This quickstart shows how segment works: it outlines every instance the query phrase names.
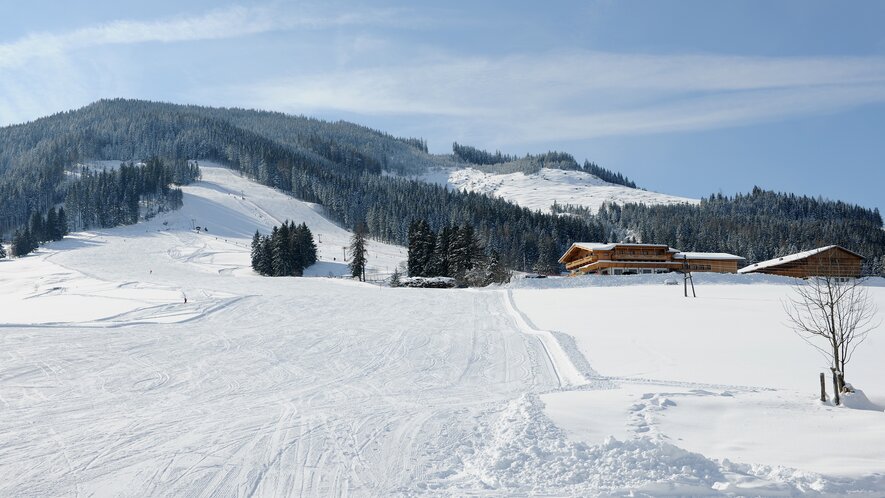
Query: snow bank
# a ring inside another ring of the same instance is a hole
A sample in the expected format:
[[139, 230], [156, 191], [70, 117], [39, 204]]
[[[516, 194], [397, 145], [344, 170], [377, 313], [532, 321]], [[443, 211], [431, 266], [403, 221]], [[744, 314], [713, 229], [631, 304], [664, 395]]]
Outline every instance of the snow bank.
[[451, 277], [403, 277], [400, 282], [402, 287], [431, 288], [453, 288], [457, 285], [455, 279]]
[[[853, 392], [843, 393], [841, 395], [840, 401], [844, 407], [853, 409], [883, 412], [883, 408], [880, 406], [875, 404], [869, 400], [863, 390], [854, 388]], [[885, 419], [883, 419], [883, 423], [885, 423]]]

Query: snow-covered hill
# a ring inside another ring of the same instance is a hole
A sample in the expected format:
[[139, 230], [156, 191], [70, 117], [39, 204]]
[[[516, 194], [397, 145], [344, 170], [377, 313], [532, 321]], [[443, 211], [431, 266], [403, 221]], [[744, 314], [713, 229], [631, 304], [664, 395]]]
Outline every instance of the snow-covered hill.
[[478, 192], [502, 198], [528, 208], [548, 212], [554, 201], [562, 205], [567, 204], [584, 206], [596, 211], [604, 202], [657, 204], [698, 203], [697, 199], [686, 198], [631, 188], [606, 182], [593, 175], [579, 171], [545, 168], [536, 173], [526, 175], [522, 173], [500, 174], [487, 173], [471, 168], [462, 169], [443, 169], [433, 170], [422, 177], [423, 181], [446, 185], [466, 191]]
[[[502, 289], [394, 289], [337, 278], [273, 278], [256, 276], [249, 268], [249, 241], [256, 228], [264, 231], [283, 220], [305, 221], [319, 238], [321, 263], [310, 269], [314, 276], [342, 273], [341, 249], [350, 233], [323, 218], [321, 209], [245, 179], [232, 171], [203, 164], [203, 180], [185, 188], [184, 208], [137, 225], [75, 234], [25, 257], [0, 263], [0, 496], [120, 495], [207, 496], [463, 496], [518, 495], [767, 496], [824, 495], [881, 496], [885, 490], [884, 335], [872, 336], [857, 355], [848, 379], [866, 390], [871, 401], [859, 409], [837, 408], [815, 401], [821, 358], [784, 326], [780, 302], [790, 290], [788, 278], [697, 275], [698, 299], [682, 299], [681, 288], [662, 284], [668, 275], [521, 281]], [[370, 242], [370, 265], [382, 273], [405, 257], [404, 248]], [[869, 287], [876, 303], [885, 310], [885, 287]]]

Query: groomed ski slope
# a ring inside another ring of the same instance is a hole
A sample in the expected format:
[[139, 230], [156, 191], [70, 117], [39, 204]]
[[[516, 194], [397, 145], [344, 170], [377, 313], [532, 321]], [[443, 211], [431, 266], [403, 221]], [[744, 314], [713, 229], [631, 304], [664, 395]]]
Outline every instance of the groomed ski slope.
[[[24, 258], [0, 263], [0, 496], [166, 496], [613, 495], [783, 495], [857, 492], [856, 496], [878, 496], [885, 490], [879, 440], [885, 419], [882, 411], [837, 409], [815, 405], [813, 394], [750, 378], [719, 378], [711, 364], [682, 358], [683, 367], [671, 366], [670, 350], [649, 342], [630, 318], [602, 322], [604, 331], [565, 308], [575, 306], [624, 314], [623, 295], [606, 300], [603, 288], [555, 288], [580, 282], [554, 280], [479, 290], [392, 289], [335, 278], [260, 278], [249, 270], [249, 240], [256, 228], [265, 231], [283, 219], [307, 222], [315, 234], [323, 234], [317, 276], [344, 272], [339, 252], [351, 234], [323, 218], [320, 209], [249, 181], [228, 170], [202, 164], [204, 180], [185, 188], [184, 208], [133, 226], [76, 234]], [[835, 454], [849, 457], [849, 463], [820, 470], [807, 458], [784, 459], [797, 438], [833, 443], [805, 426], [771, 437], [782, 452], [747, 451], [732, 443], [743, 432], [696, 422], [728, 409], [755, 425], [775, 417], [843, 418], [868, 439]], [[728, 299], [741, 300], [783, 284], [759, 282], [732, 286], [733, 298], [699, 287], [704, 300], [719, 299], [716, 313], [728, 312]], [[369, 263], [379, 274], [405, 258], [404, 249], [371, 242]], [[634, 302], [646, 303], [675, 288], [626, 277], [607, 281], [637, 283]], [[651, 333], [685, 338], [678, 322], [669, 318]], [[719, 332], [740, 328], [740, 307]], [[777, 410], [764, 408], [778, 398]]]

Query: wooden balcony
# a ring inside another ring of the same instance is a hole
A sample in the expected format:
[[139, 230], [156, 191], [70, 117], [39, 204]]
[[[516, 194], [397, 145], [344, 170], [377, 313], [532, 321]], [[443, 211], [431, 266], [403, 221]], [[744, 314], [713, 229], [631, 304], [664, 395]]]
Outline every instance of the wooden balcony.
[[598, 258], [593, 254], [590, 254], [582, 258], [566, 263], [566, 270], [573, 270], [581, 266], [591, 263]]
[[638, 254], [625, 253], [616, 251], [611, 256], [611, 260], [622, 261], [672, 261], [672, 256], [670, 253]]

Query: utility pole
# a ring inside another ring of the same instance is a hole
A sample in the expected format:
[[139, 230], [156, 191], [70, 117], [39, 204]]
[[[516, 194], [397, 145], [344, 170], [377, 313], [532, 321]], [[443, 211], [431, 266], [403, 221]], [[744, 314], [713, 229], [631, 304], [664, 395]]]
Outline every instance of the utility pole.
[[689, 297], [687, 292], [688, 288], [688, 284], [691, 283], [692, 295], [696, 297], [695, 289], [693, 284], [693, 280], [688, 261], [688, 258], [683, 254], [683, 264], [684, 286], [684, 297]]

